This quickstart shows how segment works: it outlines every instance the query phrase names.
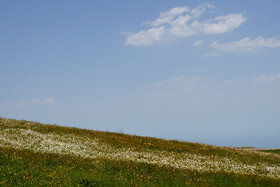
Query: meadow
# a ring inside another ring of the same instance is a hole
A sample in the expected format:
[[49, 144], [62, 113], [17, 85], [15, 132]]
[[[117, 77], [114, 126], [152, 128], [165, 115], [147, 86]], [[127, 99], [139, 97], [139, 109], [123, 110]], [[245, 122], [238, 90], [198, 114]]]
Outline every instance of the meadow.
[[238, 149], [240, 148], [221, 147], [203, 144], [128, 135], [121, 133], [113, 133], [43, 124], [29, 121], [0, 118], [0, 186], [7, 186], [280, 186], [280, 159], [279, 150], [265, 151]]

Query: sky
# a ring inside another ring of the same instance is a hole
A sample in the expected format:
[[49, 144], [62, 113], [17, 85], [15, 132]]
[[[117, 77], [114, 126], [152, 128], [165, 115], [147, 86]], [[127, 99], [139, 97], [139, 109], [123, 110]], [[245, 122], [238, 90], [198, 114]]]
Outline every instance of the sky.
[[280, 1], [276, 0], [197, 1], [185, 0], [144, 0], [140, 1], [130, 0], [116, 1], [112, 0], [78, 1], [71, 0], [49, 1], [2, 0], [0, 4], [0, 117], [29, 120], [52, 124], [97, 130], [126, 133], [136, 135], [172, 139], [216, 145], [237, 147], [246, 146], [280, 148], [280, 21]]

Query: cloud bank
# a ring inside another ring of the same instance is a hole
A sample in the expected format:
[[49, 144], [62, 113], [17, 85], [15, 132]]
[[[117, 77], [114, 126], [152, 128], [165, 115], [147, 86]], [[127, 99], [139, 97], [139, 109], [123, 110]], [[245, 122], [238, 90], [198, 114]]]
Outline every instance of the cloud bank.
[[31, 99], [32, 104], [33, 103], [40, 104], [56, 104], [55, 100], [53, 98], [49, 97], [48, 98], [42, 99], [35, 98]]
[[277, 75], [262, 75], [252, 80], [253, 83], [256, 83], [261, 84], [273, 82], [277, 81], [280, 82], [280, 74], [275, 74]]
[[280, 47], [280, 41], [277, 37], [265, 38], [260, 36], [253, 39], [249, 38], [251, 37], [246, 37], [238, 41], [234, 41], [229, 43], [219, 43], [216, 41], [211, 44], [211, 47], [219, 50], [226, 51], [246, 50], [248, 51], [257, 49], [258, 48], [275, 48]]
[[233, 30], [241, 26], [246, 20], [242, 13], [236, 14], [232, 14], [219, 16], [214, 18], [202, 21], [201, 16], [209, 9], [213, 7], [213, 4], [205, 3], [193, 9], [186, 6], [179, 7], [175, 7], [166, 12], [161, 12], [159, 17], [156, 20], [145, 23], [149, 26], [149, 28], [130, 35], [126, 38], [125, 44], [130, 45], [134, 45], [138, 46], [149, 45], [166, 41], [175, 40], [179, 38], [183, 38], [199, 34], [220, 34], [228, 32]]

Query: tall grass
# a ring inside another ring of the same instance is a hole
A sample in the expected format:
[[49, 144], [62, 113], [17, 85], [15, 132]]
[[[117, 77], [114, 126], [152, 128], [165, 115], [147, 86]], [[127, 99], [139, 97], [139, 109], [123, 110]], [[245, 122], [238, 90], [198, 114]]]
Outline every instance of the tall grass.
[[173, 185], [177, 186], [194, 185], [227, 186], [231, 185], [262, 186], [280, 186], [280, 154], [268, 153], [213, 146], [201, 144], [176, 141], [171, 141], [147, 137], [130, 136], [125, 134], [94, 131], [43, 124], [33, 122], [13, 120], [0, 118], [0, 185], [25, 185], [30, 186], [47, 185], [84, 186], [88, 185], [107, 186], [134, 186]]

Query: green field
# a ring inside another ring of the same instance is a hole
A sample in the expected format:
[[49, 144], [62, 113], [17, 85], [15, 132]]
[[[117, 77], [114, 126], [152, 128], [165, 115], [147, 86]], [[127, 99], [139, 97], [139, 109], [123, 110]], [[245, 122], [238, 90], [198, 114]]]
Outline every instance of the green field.
[[148, 137], [141, 137], [122, 134], [96, 131], [42, 124], [34, 122], [15, 120], [0, 118], [0, 186], [198, 186], [280, 186], [280, 156], [276, 150], [270, 153], [253, 150], [245, 150], [226, 147], [220, 147], [202, 144], [166, 140]]

